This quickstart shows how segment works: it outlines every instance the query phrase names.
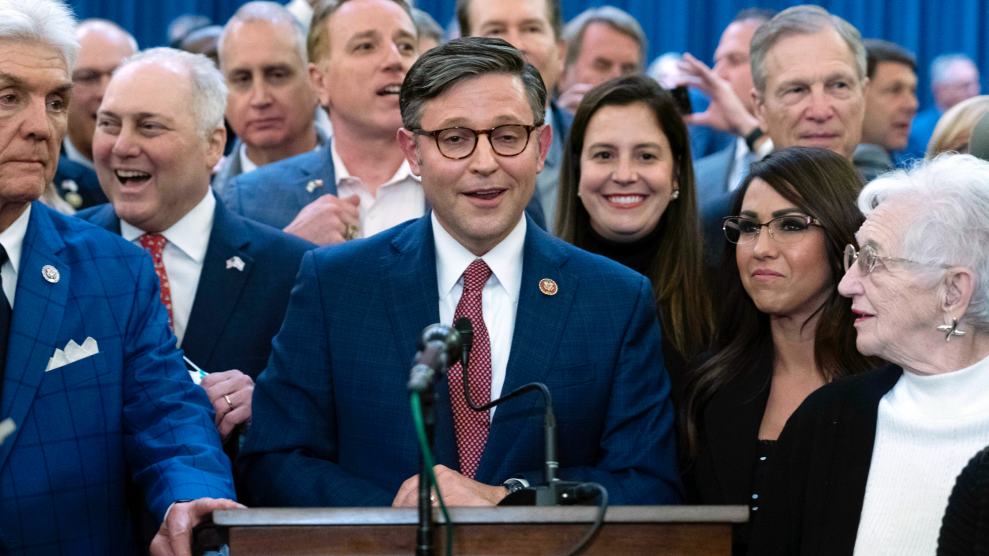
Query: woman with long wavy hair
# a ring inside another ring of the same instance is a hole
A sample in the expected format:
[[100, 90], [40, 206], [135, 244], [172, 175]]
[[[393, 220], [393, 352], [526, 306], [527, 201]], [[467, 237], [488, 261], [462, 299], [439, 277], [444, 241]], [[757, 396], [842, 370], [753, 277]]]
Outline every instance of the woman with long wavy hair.
[[[748, 504], [756, 519], [766, 467], [776, 440], [791, 414], [811, 392], [834, 379], [872, 369], [876, 364], [857, 352], [850, 301], [838, 294], [837, 286], [843, 275], [843, 253], [847, 244], [857, 244], [854, 235], [865, 218], [854, 203], [863, 184], [851, 163], [839, 155], [823, 149], [796, 147], [779, 151], [754, 164], [737, 193], [724, 227], [726, 237], [721, 272], [721, 285], [725, 290], [725, 307], [718, 324], [711, 356], [690, 373], [680, 414], [684, 483], [688, 503], [715, 504]], [[736, 534], [736, 549], [744, 553], [749, 528], [740, 528]]]

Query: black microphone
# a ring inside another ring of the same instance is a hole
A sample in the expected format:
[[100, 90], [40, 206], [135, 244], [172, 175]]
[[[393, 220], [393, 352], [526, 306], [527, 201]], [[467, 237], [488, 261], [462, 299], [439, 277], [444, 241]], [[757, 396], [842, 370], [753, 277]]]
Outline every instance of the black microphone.
[[460, 358], [462, 341], [458, 332], [449, 326], [441, 324], [433, 324], [423, 330], [418, 351], [415, 357], [416, 365], [411, 369], [408, 385], [410, 391], [421, 392], [428, 388], [446, 372], [448, 366]]

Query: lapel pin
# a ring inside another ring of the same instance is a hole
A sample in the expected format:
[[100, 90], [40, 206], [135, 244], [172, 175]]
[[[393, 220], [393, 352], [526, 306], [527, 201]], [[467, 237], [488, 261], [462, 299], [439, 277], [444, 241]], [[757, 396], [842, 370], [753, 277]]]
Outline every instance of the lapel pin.
[[53, 266], [49, 265], [45, 265], [42, 269], [42, 274], [45, 280], [51, 283], [56, 283], [59, 281], [60, 277], [58, 270]]
[[245, 264], [243, 260], [238, 256], [234, 256], [226, 261], [226, 269], [235, 268], [239, 271], [243, 271]]
[[542, 293], [549, 296], [555, 295], [558, 291], [558, 287], [554, 280], [547, 278], [543, 278], [539, 283], [539, 288]]
[[306, 189], [308, 193], [312, 193], [317, 188], [323, 186], [323, 180], [319, 179], [307, 182]]

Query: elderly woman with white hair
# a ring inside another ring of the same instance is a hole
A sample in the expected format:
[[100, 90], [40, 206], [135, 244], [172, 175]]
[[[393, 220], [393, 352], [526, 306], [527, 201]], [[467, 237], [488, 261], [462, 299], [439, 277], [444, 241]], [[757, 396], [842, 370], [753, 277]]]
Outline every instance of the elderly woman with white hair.
[[989, 443], [989, 163], [967, 155], [949, 155], [879, 178], [862, 191], [858, 202], [867, 219], [857, 234], [861, 252], [849, 245], [845, 258], [846, 273], [838, 288], [841, 294], [852, 298], [859, 352], [883, 358], [891, 364], [872, 372], [829, 384], [808, 397], [790, 419], [781, 435], [760, 513], [754, 525], [751, 555], [806, 554], [934, 555], [940, 526], [955, 478], [974, 454]]

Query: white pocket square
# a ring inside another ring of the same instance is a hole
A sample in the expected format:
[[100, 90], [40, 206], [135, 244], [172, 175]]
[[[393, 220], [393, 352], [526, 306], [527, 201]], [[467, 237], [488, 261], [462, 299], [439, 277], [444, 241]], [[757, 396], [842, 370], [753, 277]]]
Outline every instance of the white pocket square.
[[56, 349], [54, 354], [50, 360], [45, 372], [54, 370], [87, 357], [97, 354], [99, 351], [96, 340], [89, 336], [80, 347], [74, 340], [70, 340], [64, 350]]

